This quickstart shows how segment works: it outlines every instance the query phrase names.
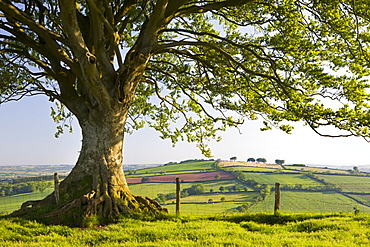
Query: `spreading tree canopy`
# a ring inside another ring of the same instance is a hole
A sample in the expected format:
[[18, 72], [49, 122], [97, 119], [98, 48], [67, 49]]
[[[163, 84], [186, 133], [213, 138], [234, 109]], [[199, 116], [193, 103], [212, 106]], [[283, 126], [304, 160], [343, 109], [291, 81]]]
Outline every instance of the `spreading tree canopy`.
[[57, 102], [51, 116], [62, 125], [57, 129], [62, 133], [66, 118], [75, 115], [81, 127], [83, 138], [80, 156], [72, 172], [60, 185], [60, 199], [56, 200], [53, 194], [39, 202], [29, 202], [32, 208], [22, 208], [16, 214], [30, 216], [41, 215], [43, 219], [61, 223], [80, 224], [85, 218], [95, 214], [108, 222], [114, 220], [118, 215], [139, 212], [156, 215], [164, 211], [156, 201], [130, 194], [122, 169], [122, 146], [124, 134], [140, 128], [146, 123], [174, 143], [180, 140], [194, 141], [205, 155], [210, 155], [206, 141], [217, 137], [217, 131], [241, 124], [244, 119], [264, 119], [264, 130], [275, 126], [287, 132], [293, 130], [288, 121], [303, 121], [320, 135], [328, 135], [323, 128], [333, 126], [343, 131], [334, 136], [356, 136], [369, 137], [369, 98], [366, 77], [369, 73], [369, 4], [367, 0], [275, 0], [267, 1], [245, 0], [209, 0], [205, 1], [169, 0], [0, 0], [0, 103], [19, 100], [26, 96], [42, 94]]

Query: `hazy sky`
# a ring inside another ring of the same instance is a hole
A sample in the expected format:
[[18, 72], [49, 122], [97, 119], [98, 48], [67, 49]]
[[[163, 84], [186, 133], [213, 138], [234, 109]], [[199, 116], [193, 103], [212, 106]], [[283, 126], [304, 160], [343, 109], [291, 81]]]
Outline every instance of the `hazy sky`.
[[[245, 160], [250, 157], [257, 158], [261, 157], [266, 158], [268, 162], [272, 162], [276, 159], [283, 159], [288, 163], [319, 164], [331, 166], [352, 165], [363, 165], [370, 164], [369, 152], [370, 144], [359, 138], [328, 138], [320, 137], [307, 127], [298, 126], [291, 136], [277, 130], [259, 132], [260, 122], [249, 122], [241, 128], [242, 135], [237, 130], [232, 129], [222, 134], [223, 140], [218, 143], [211, 143], [214, 158], [228, 159], [234, 155], [240, 160]], [[57, 140], [54, 136], [56, 126], [50, 116], [50, 107], [54, 105], [43, 96], [35, 96], [16, 102], [7, 103], [0, 106], [0, 165], [32, 165], [75, 164], [80, 149], [81, 139], [80, 131], [76, 120], [73, 134], [66, 133]], [[161, 140], [158, 133], [150, 129], [144, 129], [126, 137], [124, 153], [125, 164], [162, 164], [171, 161], [179, 161], [194, 158], [204, 158], [194, 144], [180, 143], [173, 148], [169, 140]]]

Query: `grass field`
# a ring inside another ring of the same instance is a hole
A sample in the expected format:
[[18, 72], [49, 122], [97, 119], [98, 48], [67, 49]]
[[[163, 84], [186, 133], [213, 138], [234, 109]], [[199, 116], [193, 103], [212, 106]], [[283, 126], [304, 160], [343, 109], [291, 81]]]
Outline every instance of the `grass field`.
[[31, 193], [19, 194], [11, 196], [4, 197], [0, 197], [0, 212], [5, 212], [9, 213], [19, 209], [23, 202], [31, 200], [39, 200], [44, 198], [52, 192], [53, 192], [53, 188], [48, 188], [43, 192], [35, 192]]
[[[355, 205], [361, 212], [365, 212], [370, 213], [370, 208], [360, 204], [341, 194], [333, 192], [307, 192], [299, 191], [301, 192], [291, 191], [281, 191], [281, 206], [280, 211], [286, 213], [309, 212], [321, 213], [336, 212], [354, 212]], [[249, 212], [272, 212], [274, 205], [274, 197], [272, 193], [268, 198], [258, 204], [250, 209]]]
[[[161, 172], [156, 172], [146, 173], [147, 169], [146, 169], [142, 171], [139, 171], [135, 174], [128, 175], [127, 171], [126, 174], [126, 175], [129, 179], [129, 177], [142, 177], [153, 176], [166, 175], [177, 174], [194, 173], [201, 173], [205, 171], [203, 170], [193, 170], [175, 171], [170, 171], [164, 172], [163, 170], [161, 174]], [[151, 168], [149, 169], [153, 169], [155, 168]]]
[[265, 247], [278, 246], [337, 246], [341, 247], [360, 246], [369, 246], [370, 227], [369, 229], [370, 216], [366, 214], [355, 215], [351, 214], [281, 214], [277, 216], [269, 214], [242, 214], [238, 215], [213, 217], [202, 216], [198, 217], [183, 217], [160, 221], [147, 221], [131, 219], [123, 219], [116, 224], [98, 228], [70, 228], [63, 226], [47, 226], [34, 222], [16, 219], [0, 219], [0, 247], [32, 247], [36, 246], [51, 247], [98, 247], [105, 246], [114, 247], [118, 246], [131, 247], [143, 246], [162, 247], [181, 246], [189, 247], [212, 246], [217, 247], [222, 246], [239, 247], [260, 246]]
[[259, 183], [264, 184], [268, 184], [273, 185], [277, 182], [283, 184], [307, 184], [318, 185], [322, 184], [318, 182], [309, 178], [303, 174], [289, 174], [267, 173], [250, 173], [246, 172], [244, 173], [247, 179], [253, 179]]
[[[143, 183], [141, 184], [135, 184], [129, 185], [131, 192], [138, 195], [154, 198], [158, 196], [156, 195], [160, 193], [164, 194], [171, 193], [176, 193], [176, 183]], [[205, 181], [201, 183], [204, 187], [205, 191], [209, 192], [212, 188], [214, 192], [220, 192], [219, 189], [222, 185], [226, 189], [227, 187], [236, 185], [241, 187], [245, 185], [240, 184], [237, 180], [225, 180], [221, 181]], [[201, 182], [187, 182], [185, 183], [180, 183], [181, 190], [192, 187], [191, 186], [199, 183]]]
[[[258, 192], [238, 192], [234, 193], [211, 193], [193, 196], [189, 196], [181, 199], [181, 214], [194, 214], [198, 215], [211, 214], [218, 214], [235, 213], [235, 208], [246, 202], [252, 202], [253, 198], [260, 195]], [[170, 213], [175, 213], [175, 204], [170, 202], [162, 206], [166, 207]], [[221, 201], [221, 197], [225, 197], [225, 201]], [[209, 202], [209, 199], [212, 199], [212, 202]]]
[[[229, 213], [229, 210], [238, 206], [243, 202], [251, 201], [253, 197], [260, 195], [258, 192], [226, 192], [227, 188], [235, 185], [240, 188], [244, 187], [246, 186], [241, 184], [236, 180], [226, 180], [222, 181], [206, 181], [201, 183], [204, 187], [206, 193], [205, 194], [189, 196], [181, 199], [181, 203], [182, 213], [191, 214], [224, 213]], [[177, 192], [175, 183], [145, 183], [143, 184], [135, 184], [129, 185], [131, 192], [137, 195], [146, 196], [152, 198], [156, 198], [159, 193], [165, 194]], [[174, 206], [175, 198], [167, 201], [163, 206], [169, 209], [169, 212], [174, 213], [175, 211], [175, 204]], [[199, 184], [199, 182], [189, 183], [180, 183], [181, 190], [192, 187], [192, 185]], [[219, 189], [222, 185], [225, 189], [224, 193], [221, 193]], [[226, 201], [221, 203], [221, 197], [225, 197]], [[209, 198], [213, 200], [213, 203], [208, 203]], [[209, 192], [213, 189], [212, 193]]]
[[317, 175], [320, 179], [324, 179], [325, 182], [330, 183], [337, 184], [338, 187], [342, 188], [343, 193], [344, 192], [352, 192], [365, 193], [369, 193], [370, 191], [370, 177], [351, 176], [323, 175]]
[[161, 166], [151, 168], [147, 168], [142, 170], [137, 170], [136, 175], [143, 174], [147, 175], [148, 174], [153, 174], [163, 172], [176, 172], [187, 171], [187, 172], [191, 171], [196, 172], [208, 170], [212, 170], [212, 169], [211, 165], [215, 162], [213, 161], [201, 161], [197, 162], [187, 162], [178, 164], [174, 164]]
[[347, 194], [347, 196], [359, 201], [360, 203], [365, 205], [370, 206], [370, 195], [366, 195], [352, 194]]

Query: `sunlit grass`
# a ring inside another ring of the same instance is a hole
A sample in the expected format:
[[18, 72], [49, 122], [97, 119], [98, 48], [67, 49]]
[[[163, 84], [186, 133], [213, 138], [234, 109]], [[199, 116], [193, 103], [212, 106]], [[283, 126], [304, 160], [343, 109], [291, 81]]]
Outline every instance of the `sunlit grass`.
[[249, 214], [221, 215], [216, 217], [200, 216], [171, 217], [164, 221], [146, 221], [130, 219], [122, 219], [118, 223], [99, 228], [82, 229], [59, 226], [46, 226], [35, 222], [16, 219], [0, 219], [0, 246], [24, 247], [33, 246], [56, 246], [60, 247], [71, 246], [160, 246], [272, 246], [369, 246], [370, 228], [370, 216], [366, 214], [355, 215], [351, 214], [282, 214], [275, 216], [271, 214]]

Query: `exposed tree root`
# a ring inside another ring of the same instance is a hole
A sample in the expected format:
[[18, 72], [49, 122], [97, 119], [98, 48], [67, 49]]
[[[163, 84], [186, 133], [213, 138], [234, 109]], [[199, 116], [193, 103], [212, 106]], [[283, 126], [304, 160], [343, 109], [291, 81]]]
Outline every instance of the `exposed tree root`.
[[[131, 216], [140, 214], [145, 217], [146, 216], [155, 217], [169, 212], [154, 200], [147, 197], [135, 196], [130, 193], [123, 193], [120, 198], [113, 198], [107, 195], [96, 196], [95, 190], [56, 208], [55, 203], [50, 203], [51, 200], [30, 201], [23, 203], [21, 209], [18, 210], [12, 213], [12, 216], [18, 216], [36, 220], [41, 219], [43, 222], [51, 224], [62, 224], [72, 226], [83, 226], [85, 219], [91, 216], [97, 216], [103, 224], [112, 223], [121, 215], [126, 216]], [[53, 209], [46, 213], [42, 209], [47, 207], [51, 205]]]

